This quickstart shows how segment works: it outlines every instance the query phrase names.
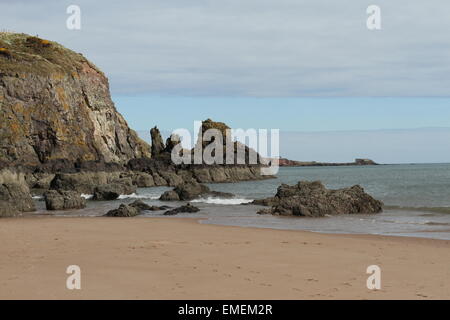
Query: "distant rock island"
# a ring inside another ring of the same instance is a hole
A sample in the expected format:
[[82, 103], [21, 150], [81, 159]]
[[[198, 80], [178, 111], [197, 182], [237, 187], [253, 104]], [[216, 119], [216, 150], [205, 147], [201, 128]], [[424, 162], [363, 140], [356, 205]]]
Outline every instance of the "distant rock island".
[[282, 158], [278, 159], [280, 168], [281, 167], [298, 167], [331, 166], [361, 166], [380, 165], [374, 161], [370, 159], [357, 159], [356, 158], [354, 162], [346, 163], [330, 163], [311, 161], [300, 161], [290, 160], [285, 158]]

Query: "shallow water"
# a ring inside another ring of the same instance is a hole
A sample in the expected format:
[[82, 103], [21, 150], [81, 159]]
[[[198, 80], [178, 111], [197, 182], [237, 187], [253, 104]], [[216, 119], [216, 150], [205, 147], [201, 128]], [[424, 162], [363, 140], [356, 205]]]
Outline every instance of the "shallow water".
[[[195, 214], [180, 214], [175, 217], [189, 217], [206, 218], [202, 223], [281, 229], [302, 230], [331, 233], [377, 234], [387, 235], [425, 237], [450, 240], [450, 164], [429, 164], [425, 165], [395, 165], [348, 167], [317, 167], [281, 168], [277, 178], [263, 181], [255, 181], [227, 184], [210, 184], [211, 189], [236, 194], [234, 199], [205, 198], [193, 201], [202, 211]], [[253, 205], [240, 205], [255, 199], [273, 196], [281, 183], [294, 184], [300, 180], [320, 180], [329, 188], [340, 188], [358, 184], [364, 187], [368, 193], [383, 201], [386, 205], [383, 213], [375, 215], [344, 215], [321, 218], [280, 217], [267, 215], [261, 216], [255, 213], [261, 208]], [[119, 200], [107, 202], [88, 201], [87, 209], [54, 213], [58, 215], [101, 216], [109, 210], [118, 207], [120, 203], [128, 203], [138, 198], [151, 205], [162, 205], [163, 203], [157, 200], [160, 194], [169, 189], [165, 187], [139, 189], [136, 195], [124, 196]], [[148, 212], [141, 217], [162, 216], [163, 212]], [[182, 202], [168, 204], [172, 206], [179, 206]], [[43, 203], [39, 202], [38, 206], [43, 210]]]

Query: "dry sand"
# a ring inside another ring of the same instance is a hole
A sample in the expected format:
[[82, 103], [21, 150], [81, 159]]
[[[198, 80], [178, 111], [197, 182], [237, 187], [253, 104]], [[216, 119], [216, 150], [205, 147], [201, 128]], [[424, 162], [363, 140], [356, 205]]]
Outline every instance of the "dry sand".
[[[204, 225], [192, 219], [136, 218], [75, 218], [34, 217], [32, 218], [0, 219], [0, 299], [251, 299], [450, 299], [450, 241], [376, 236], [342, 235], [330, 235], [305, 232]], [[380, 265], [382, 272], [382, 291], [371, 291], [366, 288], [366, 268], [370, 265]], [[78, 264], [81, 268], [81, 290], [66, 290], [66, 267]]]

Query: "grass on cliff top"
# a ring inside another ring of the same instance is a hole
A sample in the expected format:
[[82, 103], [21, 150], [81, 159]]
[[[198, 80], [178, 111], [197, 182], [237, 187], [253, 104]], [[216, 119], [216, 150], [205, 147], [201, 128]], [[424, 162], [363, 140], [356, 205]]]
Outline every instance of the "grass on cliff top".
[[43, 75], [47, 75], [56, 72], [68, 73], [69, 74], [78, 70], [81, 68], [82, 63], [87, 63], [99, 72], [101, 71], [80, 54], [72, 51], [55, 42], [24, 34], [5, 32], [0, 32], [0, 72], [5, 73], [33, 73]]

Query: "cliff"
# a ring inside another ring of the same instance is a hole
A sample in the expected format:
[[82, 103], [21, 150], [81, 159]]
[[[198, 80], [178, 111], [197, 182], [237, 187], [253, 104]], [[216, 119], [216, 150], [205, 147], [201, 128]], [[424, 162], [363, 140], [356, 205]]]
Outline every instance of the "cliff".
[[151, 156], [150, 147], [138, 137], [136, 133], [130, 129], [122, 116], [118, 113], [110, 96], [108, 78], [82, 55], [65, 48], [57, 43], [24, 34], [0, 33], [0, 166], [13, 166], [22, 165], [32, 167], [60, 161], [70, 164], [77, 162], [91, 161], [123, 164], [131, 159]]

